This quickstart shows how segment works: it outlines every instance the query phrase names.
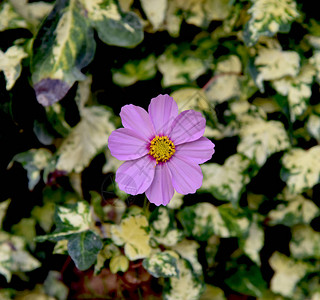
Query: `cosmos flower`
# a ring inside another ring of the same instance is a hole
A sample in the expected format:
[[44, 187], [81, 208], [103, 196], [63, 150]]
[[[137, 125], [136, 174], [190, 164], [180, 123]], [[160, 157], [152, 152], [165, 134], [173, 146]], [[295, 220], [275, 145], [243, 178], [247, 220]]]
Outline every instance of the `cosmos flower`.
[[131, 195], [135, 195], [145, 193], [150, 202], [156, 205], [167, 205], [174, 195], [174, 190], [181, 194], [195, 193], [201, 186], [203, 177], [200, 165], [210, 159], [214, 152], [214, 144], [208, 139], [203, 137], [206, 121], [199, 111], [188, 110], [178, 113], [178, 107], [173, 98], [167, 95], [160, 95], [151, 100], [147, 113], [143, 108], [133, 105], [126, 105], [121, 109], [120, 116], [124, 127], [113, 131], [109, 137], [108, 144], [111, 153], [115, 158], [126, 161], [117, 170], [115, 179], [120, 189]]

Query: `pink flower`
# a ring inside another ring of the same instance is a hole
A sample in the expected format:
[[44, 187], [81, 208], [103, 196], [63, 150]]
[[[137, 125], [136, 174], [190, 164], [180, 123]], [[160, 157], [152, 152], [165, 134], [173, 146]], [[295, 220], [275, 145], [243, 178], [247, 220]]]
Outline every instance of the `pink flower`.
[[160, 95], [151, 100], [147, 113], [143, 108], [133, 105], [126, 105], [121, 109], [120, 116], [124, 127], [112, 132], [107, 143], [112, 155], [118, 159], [125, 161], [116, 172], [116, 180], [120, 189], [131, 195], [145, 193], [150, 202], [156, 205], [167, 205], [172, 198], [175, 190], [179, 193], [184, 194], [194, 193], [201, 187], [203, 176], [199, 165], [210, 159], [214, 152], [214, 144], [208, 139], [203, 137], [206, 121], [199, 112], [188, 110], [178, 113], [178, 107], [173, 98], [167, 95]]

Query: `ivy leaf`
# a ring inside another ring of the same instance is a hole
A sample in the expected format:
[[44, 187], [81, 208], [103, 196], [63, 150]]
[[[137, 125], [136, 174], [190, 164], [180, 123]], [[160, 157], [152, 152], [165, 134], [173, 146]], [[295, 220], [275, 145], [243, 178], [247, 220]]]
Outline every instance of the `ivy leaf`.
[[313, 230], [310, 226], [306, 225], [299, 225], [292, 228], [292, 238], [289, 244], [291, 254], [294, 258], [301, 259], [320, 259], [320, 233]]
[[240, 135], [240, 142], [237, 148], [238, 152], [253, 160], [260, 166], [264, 165], [268, 157], [270, 157], [274, 153], [282, 151], [290, 147], [289, 138], [285, 129], [282, 122], [276, 121], [266, 121], [262, 119], [258, 119], [256, 118], [242, 126], [239, 133]]
[[206, 89], [206, 95], [210, 101], [216, 104], [235, 98], [239, 98], [241, 95], [241, 81], [239, 75], [241, 74], [242, 68], [241, 62], [238, 56], [234, 55], [231, 55], [222, 60], [218, 62], [215, 70], [214, 79], [213, 83]]
[[147, 17], [155, 30], [157, 30], [163, 22], [166, 14], [167, 5], [168, 5], [167, 0], [141, 0], [141, 4], [144, 11]]
[[307, 122], [307, 129], [310, 135], [315, 138], [319, 143], [320, 141], [320, 116], [319, 116], [315, 114], [311, 114]]
[[267, 289], [267, 284], [264, 280], [261, 273], [260, 269], [255, 265], [249, 266], [240, 265], [235, 274], [225, 280], [226, 284], [233, 290], [239, 293], [256, 297], [261, 297]]
[[111, 273], [115, 274], [120, 271], [121, 272], [125, 272], [128, 270], [129, 266], [129, 261], [127, 257], [123, 255], [116, 255], [112, 257], [110, 261], [109, 266]]
[[228, 204], [222, 205], [217, 208], [209, 203], [203, 202], [193, 206], [185, 207], [178, 213], [178, 217], [188, 235], [194, 237], [200, 241], [204, 241], [214, 234], [224, 238], [231, 237], [241, 237], [247, 234], [250, 225], [247, 216], [239, 209], [234, 208]]
[[275, 209], [270, 212], [268, 216], [270, 219], [270, 224], [273, 225], [281, 224], [290, 227], [297, 224], [308, 224], [320, 213], [318, 208], [312, 201], [307, 199], [300, 195], [298, 195], [286, 203], [279, 204]]
[[263, 93], [264, 89], [262, 81], [275, 80], [279, 79], [285, 76], [290, 76], [295, 77], [299, 73], [300, 63], [300, 58], [298, 53], [293, 51], [282, 51], [281, 48], [260, 48], [258, 54], [258, 55], [255, 59], [254, 63], [258, 70], [258, 74], [255, 80], [256, 84]]
[[275, 272], [275, 273], [271, 280], [271, 289], [273, 292], [278, 293], [286, 297], [290, 298], [294, 295], [295, 288], [299, 281], [305, 276], [307, 272], [312, 270], [312, 266], [306, 263], [299, 261], [297, 261], [278, 252], [274, 252], [269, 261], [270, 265]]
[[208, 67], [210, 59], [206, 58], [206, 61], [203, 57], [199, 57], [198, 53], [187, 48], [190, 47], [184, 44], [177, 46], [176, 44], [172, 44], [166, 48], [165, 52], [158, 58], [157, 63], [159, 70], [163, 75], [162, 85], [166, 87], [174, 85], [179, 85], [191, 82], [193, 81], [201, 75], [204, 74]]
[[57, 163], [56, 168], [63, 171], [81, 173], [84, 168], [88, 166], [93, 157], [106, 146], [109, 135], [116, 128], [110, 120], [111, 116], [111, 113], [101, 106], [92, 106], [90, 107], [84, 107], [81, 112], [81, 120], [71, 131], [58, 150], [59, 157]]
[[254, 221], [250, 224], [248, 236], [245, 240], [243, 244], [243, 249], [246, 254], [249, 258], [259, 266], [261, 265], [260, 257], [259, 252], [260, 254], [260, 251], [264, 245], [264, 239], [265, 237], [263, 228], [258, 224], [257, 215], [254, 215]]
[[197, 276], [193, 274], [190, 264], [186, 260], [182, 259], [177, 259], [177, 267], [179, 271], [179, 278], [173, 277], [168, 278], [165, 284], [163, 294], [163, 298], [166, 300], [175, 300], [180, 299], [191, 300], [198, 299], [202, 293], [204, 289], [203, 283], [199, 280]]
[[35, 239], [40, 242], [44, 241], [48, 239], [56, 241], [60, 240], [65, 239], [74, 234], [88, 231], [91, 227], [92, 219], [90, 211], [90, 207], [87, 202], [82, 201], [68, 206], [57, 206], [55, 214], [55, 220], [56, 230], [51, 234], [39, 236]]
[[221, 288], [217, 287], [207, 284], [206, 284], [205, 288], [205, 292], [201, 295], [200, 300], [226, 300], [226, 298], [224, 292]]
[[27, 171], [28, 181], [28, 186], [29, 190], [33, 190], [36, 185], [40, 180], [41, 176], [40, 175], [41, 171], [46, 168], [53, 154], [48, 150], [44, 148], [39, 149], [31, 149], [25, 152], [15, 155], [9, 165], [10, 168], [12, 164], [15, 160], [16, 161], [22, 164], [23, 168]]
[[295, 77], [287, 77], [277, 80], [272, 83], [275, 88], [277, 92], [284, 96], [287, 96], [289, 106], [290, 110], [290, 114], [291, 122], [294, 122], [298, 116], [302, 115], [306, 110], [308, 106], [308, 101], [312, 93], [311, 89], [311, 85], [315, 74], [315, 69], [310, 65], [304, 65], [301, 69], [299, 74]]
[[159, 252], [151, 255], [143, 260], [143, 267], [153, 276], [157, 278], [162, 277], [166, 278], [171, 277], [178, 277], [179, 275], [179, 271], [177, 265], [177, 257], [173, 256], [171, 252], [167, 251], [163, 251], [165, 252]]
[[0, 274], [4, 275], [7, 281], [10, 282], [13, 273], [22, 272], [26, 272], [31, 271], [41, 266], [40, 262], [32, 256], [25, 249], [26, 245], [24, 239], [21, 237], [10, 235], [0, 230]]
[[236, 154], [231, 156], [227, 159], [223, 165], [221, 165], [214, 163], [208, 163], [201, 166], [202, 171], [204, 177], [202, 186], [200, 191], [207, 191], [212, 193], [217, 199], [230, 201], [234, 204], [237, 204], [240, 198], [245, 186], [249, 181], [248, 169], [250, 165], [250, 161], [246, 158], [239, 154]]
[[116, 245], [120, 246], [124, 245], [124, 249], [125, 253], [129, 260], [134, 260], [144, 258], [150, 255], [151, 251], [151, 247], [149, 245], [149, 235], [145, 229], [149, 225], [147, 220], [145, 216], [139, 215], [131, 216], [122, 220], [120, 225], [112, 225], [111, 230], [111, 236], [113, 241]]
[[117, 1], [113, 0], [80, 0], [83, 5], [86, 12], [87, 12], [90, 23], [97, 31], [99, 38], [105, 43], [112, 45], [127, 47], [133, 47], [140, 43], [143, 39], [143, 34], [142, 25], [137, 15], [131, 12], [123, 13]]
[[0, 5], [0, 32], [3, 31], [10, 29], [21, 28], [27, 28], [28, 26], [26, 20], [15, 11], [11, 3], [7, 1], [3, 1]]
[[151, 79], [155, 76], [157, 71], [156, 66], [156, 59], [154, 55], [151, 55], [141, 60], [136, 60], [127, 62], [121, 69], [112, 69], [112, 78], [113, 82], [120, 86], [130, 86], [138, 81]]
[[74, 262], [76, 266], [79, 270], [86, 270], [96, 261], [97, 255], [101, 249], [103, 245], [100, 237], [90, 230], [75, 234], [74, 234], [69, 238], [68, 247], [68, 252]]
[[286, 182], [290, 192], [294, 194], [299, 194], [305, 190], [311, 188], [315, 185], [320, 182], [320, 166], [319, 162], [320, 150], [320, 146], [315, 146], [307, 150], [305, 150], [298, 148], [293, 148], [283, 156], [282, 161], [283, 166], [282, 170], [281, 175], [282, 180]]
[[11, 201], [11, 199], [8, 199], [0, 203], [0, 229], [2, 228], [2, 224], [4, 219], [5, 218], [8, 207], [10, 205]]
[[6, 52], [2, 52], [0, 49], [0, 71], [3, 71], [6, 79], [6, 89], [9, 90], [13, 87], [16, 81], [19, 77], [21, 73], [22, 68], [21, 65], [21, 61], [29, 55], [24, 51], [23, 47], [17, 46], [15, 46], [17, 45], [9, 47]]
[[247, 46], [252, 46], [257, 43], [258, 39], [262, 36], [272, 36], [279, 32], [289, 32], [291, 24], [299, 15], [296, 6], [296, 2], [292, 0], [271, 0], [273, 1], [265, 0], [256, 0], [258, 1], [251, 0], [252, 5], [248, 12], [251, 16], [250, 21], [246, 24], [244, 32], [244, 40]]

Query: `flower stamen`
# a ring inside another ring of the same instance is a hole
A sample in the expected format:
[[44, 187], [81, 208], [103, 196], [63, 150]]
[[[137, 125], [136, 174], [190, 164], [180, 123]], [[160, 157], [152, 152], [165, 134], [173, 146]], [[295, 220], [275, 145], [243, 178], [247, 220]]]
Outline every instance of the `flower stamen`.
[[149, 150], [150, 150], [148, 154], [155, 158], [157, 164], [160, 162], [165, 162], [169, 160], [175, 152], [175, 146], [171, 140], [166, 136], [155, 136], [151, 142], [150, 143]]

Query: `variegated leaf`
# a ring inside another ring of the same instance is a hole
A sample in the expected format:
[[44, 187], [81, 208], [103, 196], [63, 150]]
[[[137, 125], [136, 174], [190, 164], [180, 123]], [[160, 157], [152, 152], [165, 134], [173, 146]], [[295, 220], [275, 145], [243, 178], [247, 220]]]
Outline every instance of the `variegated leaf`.
[[312, 91], [311, 90], [311, 85], [315, 74], [315, 70], [313, 66], [309, 65], [304, 65], [301, 69], [299, 74], [294, 77], [287, 77], [277, 80], [272, 83], [277, 92], [284, 96], [287, 96], [290, 110], [290, 117], [292, 122], [294, 122], [298, 116], [302, 115], [306, 111]]
[[270, 219], [270, 224], [273, 225], [281, 224], [290, 227], [297, 224], [309, 224], [316, 216], [320, 214], [319, 208], [315, 205], [313, 201], [307, 199], [300, 195], [295, 196], [286, 203], [279, 204], [276, 208], [270, 211], [268, 216]]
[[299, 194], [305, 190], [311, 188], [315, 185], [320, 182], [320, 166], [319, 162], [320, 152], [320, 146], [315, 146], [307, 150], [304, 150], [300, 148], [294, 148], [285, 154], [282, 160], [283, 167], [281, 177], [286, 182], [291, 193], [295, 194]]
[[307, 129], [310, 135], [318, 141], [320, 142], [320, 116], [319, 116], [315, 114], [311, 114], [307, 122]]
[[79, 173], [86, 167], [88, 166], [94, 156], [106, 146], [109, 135], [116, 128], [110, 120], [111, 113], [101, 106], [92, 106], [90, 107], [84, 107], [81, 111], [81, 120], [72, 130], [63, 142], [58, 150], [58, 154], [59, 156], [56, 167], [57, 169], [69, 172], [73, 171]]
[[179, 271], [177, 265], [177, 263], [178, 255], [174, 256], [171, 252], [173, 251], [162, 251], [164, 252], [159, 252], [152, 254], [148, 257], [143, 260], [143, 267], [153, 276], [157, 278], [162, 277], [166, 278], [171, 277], [179, 277]]
[[2, 228], [2, 224], [5, 216], [6, 216], [7, 209], [11, 202], [11, 199], [8, 199], [0, 203], [0, 229]]
[[296, 2], [293, 0], [251, 0], [252, 4], [251, 8], [248, 11], [251, 16], [250, 20], [246, 25], [244, 33], [244, 40], [247, 45], [250, 46], [254, 45], [258, 40], [260, 36], [272, 36], [279, 32], [289, 32], [291, 24], [299, 15], [297, 8]]
[[129, 266], [129, 261], [127, 257], [123, 255], [116, 255], [112, 257], [110, 261], [109, 266], [111, 273], [115, 274], [118, 272], [125, 272], [128, 270]]
[[141, 0], [141, 4], [144, 11], [147, 17], [155, 30], [157, 30], [163, 22], [166, 14], [167, 4], [168, 0]]
[[187, 300], [191, 300], [198, 299], [202, 293], [204, 288], [203, 283], [199, 280], [197, 276], [195, 276], [190, 265], [186, 260], [182, 259], [177, 259], [177, 265], [179, 272], [179, 278], [173, 277], [169, 278], [165, 283], [164, 291], [163, 296], [165, 300], [178, 300], [182, 299]]
[[241, 196], [243, 190], [245, 186], [249, 181], [248, 169], [251, 162], [246, 158], [239, 154], [236, 154], [231, 156], [227, 159], [223, 165], [221, 165], [214, 163], [208, 163], [201, 166], [204, 176], [203, 183], [200, 191], [208, 191], [212, 193], [217, 199], [222, 200], [226, 200], [236, 204], [239, 200]]
[[111, 45], [126, 47], [134, 47], [142, 41], [143, 37], [142, 25], [137, 15], [132, 12], [122, 12], [117, 0], [79, 0], [83, 5], [89, 19], [90, 23], [97, 31], [99, 38], [104, 42]]
[[149, 241], [150, 237], [145, 228], [149, 225], [147, 220], [145, 216], [141, 215], [131, 216], [122, 220], [120, 225], [112, 225], [111, 229], [111, 233], [112, 239], [115, 244], [120, 246], [124, 245], [124, 249], [125, 253], [129, 260], [134, 260], [144, 258], [149, 256], [151, 252], [151, 248], [149, 245]]
[[112, 72], [113, 73], [112, 78], [113, 82], [120, 86], [128, 86], [133, 84], [141, 80], [147, 80], [153, 78], [156, 74], [157, 71], [156, 66], [156, 59], [154, 55], [151, 55], [146, 58], [141, 60], [136, 60], [127, 62], [121, 69], [113, 69]]
[[292, 258], [286, 256], [278, 252], [274, 252], [269, 261], [270, 265], [275, 272], [275, 273], [271, 280], [271, 290], [276, 293], [278, 293], [286, 297], [290, 298], [294, 295], [295, 288], [299, 281], [305, 276], [307, 272], [312, 270], [311, 266], [308, 264], [300, 261], [296, 261]]
[[289, 245], [292, 256], [298, 259], [320, 259], [320, 233], [313, 230], [310, 226], [306, 225], [299, 225], [292, 228], [292, 238]]
[[28, 55], [21, 46], [10, 46], [12, 47], [8, 48], [6, 52], [2, 52], [0, 49], [0, 71], [3, 71], [6, 79], [6, 89], [9, 90], [13, 87], [16, 81], [19, 77], [21, 73], [22, 68], [21, 65], [21, 61], [28, 56]]
[[299, 73], [300, 63], [300, 58], [298, 53], [293, 51], [283, 51], [278, 48], [261, 48], [258, 53], [258, 55], [255, 59], [254, 63], [258, 70], [258, 74], [255, 81], [260, 90], [264, 92], [263, 81], [274, 80], [280, 79], [285, 76], [290, 76], [294, 77]]
[[48, 150], [44, 148], [39, 149], [31, 149], [25, 152], [15, 155], [12, 160], [9, 166], [15, 161], [21, 163], [23, 167], [27, 172], [28, 180], [28, 186], [31, 191], [40, 180], [40, 174], [42, 170], [46, 168], [53, 154]]
[[0, 274], [4, 275], [7, 281], [10, 282], [13, 273], [20, 272], [26, 272], [31, 271], [37, 268], [41, 265], [39, 261], [29, 254], [25, 249], [26, 245], [24, 239], [21, 237], [10, 235], [0, 230]]
[[288, 135], [282, 123], [277, 121], [266, 121], [262, 119], [258, 118], [254, 119], [242, 126], [239, 133], [240, 135], [240, 141], [237, 148], [238, 152], [253, 160], [260, 166], [264, 165], [268, 157], [274, 153], [282, 151], [290, 147], [290, 143]]
[[33, 47], [34, 51], [32, 59], [32, 79], [38, 102], [45, 106], [51, 105], [64, 97], [75, 81], [84, 80], [86, 76], [80, 71], [92, 60], [95, 50], [95, 42], [93, 36], [93, 31], [85, 15], [85, 11], [78, 0], [58, 0], [55, 5], [53, 10], [48, 16], [37, 35]]

